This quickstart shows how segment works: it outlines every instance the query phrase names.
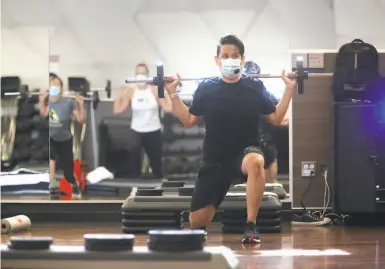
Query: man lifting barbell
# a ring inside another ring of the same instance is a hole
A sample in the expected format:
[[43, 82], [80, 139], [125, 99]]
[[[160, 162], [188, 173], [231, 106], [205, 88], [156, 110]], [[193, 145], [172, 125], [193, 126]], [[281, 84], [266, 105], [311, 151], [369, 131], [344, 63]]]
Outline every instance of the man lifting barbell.
[[[74, 100], [70, 98], [63, 98], [63, 81], [57, 76], [50, 76], [50, 85], [49, 92], [42, 93], [39, 97], [39, 101], [40, 113], [42, 117], [49, 117], [50, 155], [50, 181], [49, 190], [51, 198], [57, 198], [60, 194], [60, 190], [59, 183], [56, 179], [56, 167], [58, 163], [63, 170], [65, 179], [72, 185], [72, 196], [75, 200], [81, 198], [81, 192], [77, 181], [74, 175], [73, 150], [73, 140], [70, 128], [71, 117], [74, 115], [76, 119], [80, 124], [84, 124], [86, 119], [85, 116], [84, 99], [81, 95], [76, 95]], [[49, 94], [49, 100], [47, 105], [46, 100]]]
[[260, 115], [264, 115], [271, 124], [280, 124], [285, 116], [291, 99], [296, 89], [297, 83], [296, 74], [283, 71], [281, 76], [286, 85], [286, 89], [280, 102], [275, 106], [268, 96], [265, 87], [260, 80], [241, 75], [241, 69], [245, 58], [244, 53], [245, 49], [241, 40], [232, 34], [221, 38], [217, 47], [216, 62], [221, 71], [222, 76], [218, 78], [209, 78], [200, 83], [194, 95], [192, 104], [189, 109], [180, 99], [176, 90], [180, 80], [180, 75], [165, 78], [165, 87], [172, 101], [174, 112], [186, 128], [194, 126], [198, 121], [200, 116], [204, 116], [206, 128], [206, 134], [203, 146], [203, 159], [200, 165], [191, 204], [190, 221], [191, 227], [196, 229], [203, 228], [210, 223], [218, 207], [225, 197], [234, 178], [240, 175], [247, 176], [246, 198], [247, 202], [247, 217], [244, 236], [241, 243], [261, 243], [256, 225], [256, 219], [265, 188], [264, 161], [263, 152], [260, 146], [258, 128]]

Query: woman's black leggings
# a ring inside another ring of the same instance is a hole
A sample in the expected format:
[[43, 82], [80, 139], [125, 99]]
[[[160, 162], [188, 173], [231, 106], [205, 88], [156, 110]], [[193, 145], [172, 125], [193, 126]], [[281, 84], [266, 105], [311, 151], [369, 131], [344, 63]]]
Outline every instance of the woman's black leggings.
[[65, 179], [71, 184], [77, 183], [74, 175], [73, 144], [73, 140], [71, 137], [69, 140], [63, 141], [57, 141], [50, 138], [50, 146], [49, 144], [50, 152], [50, 160], [56, 161], [56, 171], [60, 168], [63, 170]]
[[136, 132], [139, 138], [139, 144], [132, 151], [132, 163], [131, 167], [132, 175], [137, 176], [141, 174], [142, 155], [141, 151], [143, 147], [148, 157], [150, 162], [150, 166], [152, 170], [152, 174], [157, 177], [161, 178], [163, 177], [162, 160], [162, 135], [161, 130], [157, 130], [157, 131], [145, 133], [140, 133]]

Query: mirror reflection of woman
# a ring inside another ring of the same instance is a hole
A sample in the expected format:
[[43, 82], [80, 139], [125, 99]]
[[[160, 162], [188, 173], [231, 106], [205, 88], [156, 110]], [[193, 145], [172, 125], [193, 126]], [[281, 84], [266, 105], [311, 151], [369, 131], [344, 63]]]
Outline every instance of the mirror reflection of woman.
[[[50, 85], [49, 92], [42, 93], [39, 98], [40, 113], [42, 117], [49, 117], [49, 131], [50, 141], [49, 145], [50, 151], [50, 183], [49, 187], [50, 197], [56, 199], [60, 194], [60, 188], [59, 183], [56, 179], [56, 172], [57, 164], [61, 167], [64, 173], [64, 177], [72, 186], [72, 199], [81, 199], [81, 192], [77, 181], [74, 175], [73, 138], [70, 128], [73, 115], [80, 124], [84, 124], [86, 120], [85, 118], [84, 99], [82, 96], [76, 96], [75, 100], [63, 97], [63, 82], [59, 77], [53, 74], [50, 74]], [[49, 96], [48, 103], [45, 101]]]
[[[131, 167], [131, 174], [136, 177], [141, 175], [140, 161], [141, 157], [141, 150], [143, 147], [149, 159], [152, 174], [158, 178], [163, 178], [162, 161], [162, 144], [161, 123], [159, 113], [159, 107], [163, 109], [164, 112], [172, 112], [172, 104], [170, 99], [165, 91], [165, 98], [158, 98], [158, 87], [143, 83], [139, 83], [132, 86], [122, 87], [119, 89], [119, 93], [115, 100], [114, 107], [114, 114], [119, 114], [125, 111], [130, 106], [132, 111], [131, 122], [131, 128], [138, 136], [139, 143], [133, 153], [133, 159], [140, 164], [134, 163]], [[149, 67], [144, 63], [140, 63], [136, 65], [135, 74], [137, 79], [145, 79], [149, 78]]]

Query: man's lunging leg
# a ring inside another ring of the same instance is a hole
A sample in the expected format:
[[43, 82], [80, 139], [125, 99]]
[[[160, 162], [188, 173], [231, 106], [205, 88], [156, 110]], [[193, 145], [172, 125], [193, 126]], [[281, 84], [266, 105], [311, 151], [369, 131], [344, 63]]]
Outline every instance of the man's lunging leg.
[[213, 205], [209, 205], [205, 207], [195, 211], [191, 212], [189, 218], [191, 229], [199, 229], [206, 230], [207, 225], [211, 222], [215, 214], [216, 210], [214, 206]]
[[260, 240], [258, 232], [256, 228], [256, 220], [260, 205], [263, 196], [265, 185], [264, 163], [264, 159], [262, 155], [258, 153], [248, 153], [244, 158], [242, 164], [242, 172], [247, 175], [246, 195], [247, 205], [247, 220], [245, 234], [242, 243], [260, 243]]
[[278, 172], [277, 160], [275, 159], [273, 163], [266, 169], [265, 170], [265, 182], [268, 183], [277, 183], [277, 170]]

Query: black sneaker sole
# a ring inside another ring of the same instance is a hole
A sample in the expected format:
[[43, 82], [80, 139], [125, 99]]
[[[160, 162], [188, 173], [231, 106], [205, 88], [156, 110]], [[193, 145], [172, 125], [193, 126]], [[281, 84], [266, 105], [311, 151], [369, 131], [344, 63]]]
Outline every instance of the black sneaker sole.
[[244, 237], [242, 240], [242, 244], [260, 244], [261, 242], [260, 238], [248, 237]]

